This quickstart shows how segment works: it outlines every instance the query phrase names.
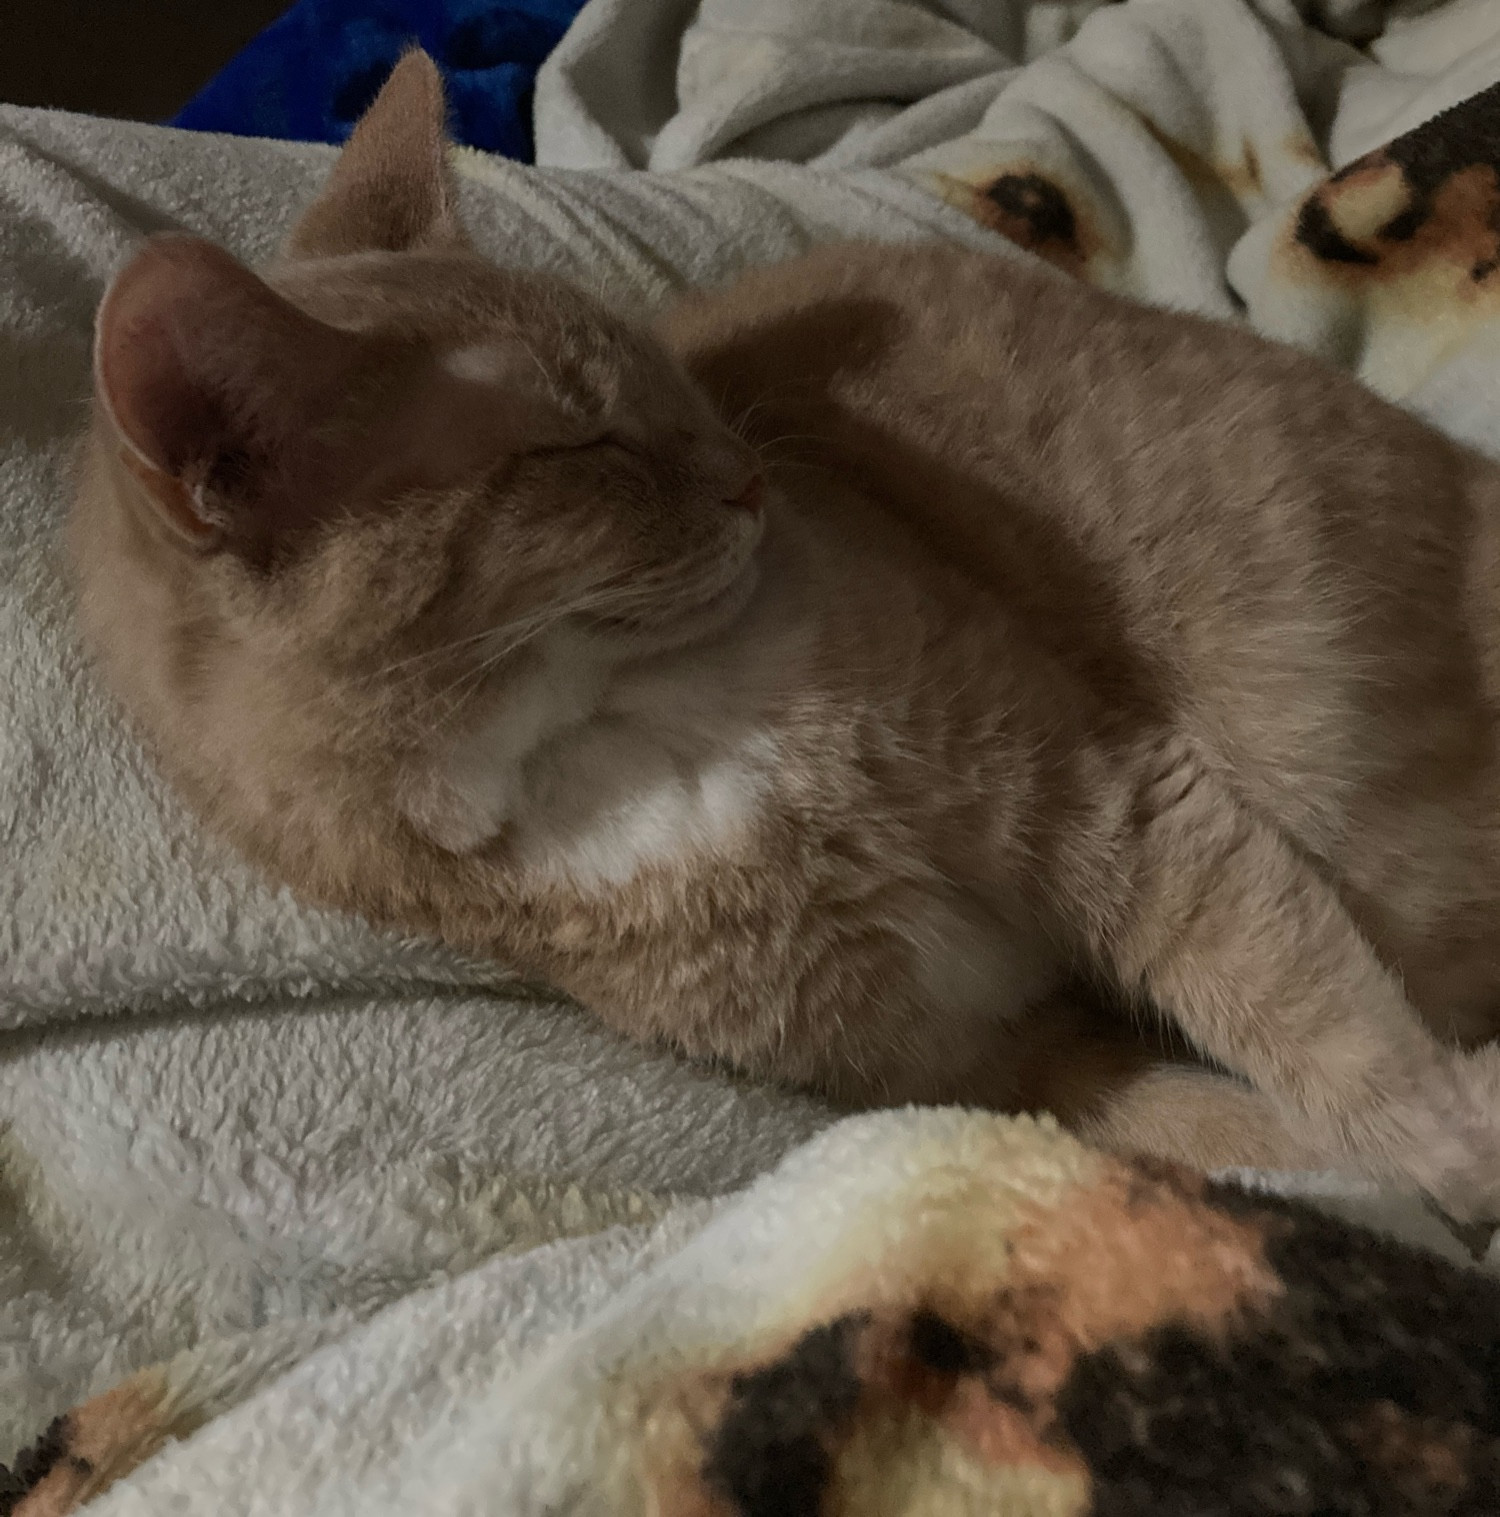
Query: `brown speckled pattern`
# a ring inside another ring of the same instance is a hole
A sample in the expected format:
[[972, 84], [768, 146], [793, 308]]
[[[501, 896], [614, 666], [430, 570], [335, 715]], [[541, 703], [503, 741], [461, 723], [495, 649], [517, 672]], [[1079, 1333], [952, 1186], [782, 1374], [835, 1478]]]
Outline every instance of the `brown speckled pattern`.
[[[1089, 1155], [1050, 1126], [975, 1117], [974, 1124], [1012, 1131], [1007, 1157], [941, 1147], [919, 1154], [915, 1180], [894, 1183], [840, 1229], [816, 1277], [764, 1284], [748, 1332], [706, 1333], [703, 1313], [684, 1297], [681, 1324], [657, 1324], [617, 1372], [597, 1382], [599, 1424], [614, 1430], [586, 1476], [624, 1517], [780, 1517], [784, 1514], [1006, 1513], [1006, 1517], [1395, 1517], [1399, 1514], [1486, 1517], [1500, 1511], [1500, 1284], [1292, 1203], [1255, 1198], [1175, 1170]], [[52, 1423], [0, 1482], [0, 1517], [63, 1517], [206, 1417], [171, 1368], [146, 1371]]]
[[885, 1513], [879, 1493], [923, 1489], [939, 1511], [983, 1510], [975, 1491], [1025, 1516], [1204, 1517], [1277, 1513], [1359, 1517], [1403, 1513], [1479, 1514], [1500, 1511], [1500, 1285], [1290, 1203], [1254, 1199], [1177, 1174], [1109, 1165], [1099, 1180], [1021, 1225], [988, 1283], [961, 1265], [968, 1293], [956, 1298], [938, 1266], [926, 1296], [806, 1323], [776, 1348], [685, 1376], [668, 1401], [695, 1411], [696, 1473], [679, 1453], [649, 1474], [662, 1517], [769, 1517], [782, 1513]]

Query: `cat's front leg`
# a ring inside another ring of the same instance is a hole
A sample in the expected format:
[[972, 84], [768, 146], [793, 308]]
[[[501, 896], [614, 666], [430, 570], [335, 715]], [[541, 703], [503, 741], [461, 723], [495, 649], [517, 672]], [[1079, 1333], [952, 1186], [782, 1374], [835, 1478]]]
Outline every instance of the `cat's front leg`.
[[1149, 1025], [1139, 1025], [1118, 1007], [1105, 1004], [1083, 987], [1066, 986], [1031, 1007], [1006, 1040], [1012, 1083], [1011, 1104], [1022, 1110], [1051, 1112], [1068, 1129], [1093, 1144], [1120, 1153], [1168, 1160], [1204, 1172], [1229, 1169], [1316, 1170], [1328, 1167], [1329, 1154], [1296, 1129], [1275, 1099], [1241, 1080], [1187, 1060]]
[[1456, 1217], [1500, 1217], [1500, 1057], [1487, 1050], [1466, 1056], [1437, 1042], [1345, 910], [1336, 892], [1283, 836], [1242, 803], [1185, 741], [1159, 745], [1138, 759], [1105, 827], [1094, 818], [1094, 866], [1080, 867], [1087, 851], [1074, 847], [1057, 886], [1097, 954], [1127, 992], [1145, 995], [1204, 1052], [1273, 1097], [1308, 1141], [1372, 1174], [1414, 1183]]
[[1317, 1171], [1327, 1167], [1328, 1155], [1292, 1122], [1269, 1095], [1226, 1075], [1193, 1065], [1160, 1063], [1142, 1069], [1132, 1078], [1101, 1094], [1097, 1103], [1064, 1125], [1091, 1144], [1120, 1153], [1166, 1159], [1203, 1172], [1245, 1168], [1284, 1171]]

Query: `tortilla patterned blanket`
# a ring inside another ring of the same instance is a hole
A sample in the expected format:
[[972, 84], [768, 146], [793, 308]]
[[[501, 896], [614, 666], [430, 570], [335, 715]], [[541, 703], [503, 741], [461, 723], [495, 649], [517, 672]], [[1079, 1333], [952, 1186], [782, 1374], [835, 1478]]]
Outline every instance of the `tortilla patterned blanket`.
[[[1045, 1121], [941, 1112], [866, 1118], [837, 1127], [645, 1266], [603, 1306], [477, 1398], [500, 1439], [428, 1471], [421, 1511], [594, 1511], [674, 1517], [778, 1517], [796, 1513], [1005, 1513], [1009, 1517], [1211, 1517], [1241, 1513], [1492, 1514], [1500, 1510], [1500, 1283], [1310, 1209], [1088, 1151]], [[101, 1492], [164, 1445], [226, 1415], [284, 1368], [282, 1356], [218, 1345], [141, 1373], [54, 1422], [0, 1483], [0, 1511], [12, 1517], [57, 1517]], [[393, 1339], [422, 1359], [415, 1320]], [[312, 1383], [297, 1400], [304, 1417], [318, 1404]], [[529, 1468], [526, 1450], [544, 1447], [546, 1468]], [[316, 1354], [292, 1373], [315, 1382]]]

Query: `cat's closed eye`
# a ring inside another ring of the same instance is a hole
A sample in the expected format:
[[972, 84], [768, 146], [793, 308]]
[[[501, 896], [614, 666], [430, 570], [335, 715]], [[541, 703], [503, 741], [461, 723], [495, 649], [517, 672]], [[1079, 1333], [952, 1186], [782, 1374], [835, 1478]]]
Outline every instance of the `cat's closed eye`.
[[565, 456], [604, 450], [612, 450], [622, 456], [637, 457], [640, 452], [639, 447], [617, 434], [605, 431], [558, 443], [538, 444], [526, 449], [525, 456], [536, 459]]

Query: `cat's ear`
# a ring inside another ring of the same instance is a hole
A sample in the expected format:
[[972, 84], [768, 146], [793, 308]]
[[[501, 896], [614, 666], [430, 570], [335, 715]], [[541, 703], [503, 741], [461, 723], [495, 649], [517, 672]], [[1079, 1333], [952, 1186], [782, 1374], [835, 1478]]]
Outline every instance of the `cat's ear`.
[[96, 321], [94, 368], [96, 398], [118, 443], [120, 459], [144, 487], [166, 526], [187, 544], [206, 548], [226, 539], [259, 540], [305, 520], [333, 493], [329, 451], [318, 424], [372, 365], [371, 339], [329, 327], [297, 309], [224, 250], [195, 237], [171, 235], [154, 238], [113, 281]]
[[324, 189], [294, 229], [282, 253], [291, 260], [372, 251], [398, 252], [420, 248], [467, 245], [457, 212], [457, 194], [448, 159], [443, 86], [438, 69], [425, 52], [415, 48], [399, 61], [372, 105], [359, 122], [338, 160]]

